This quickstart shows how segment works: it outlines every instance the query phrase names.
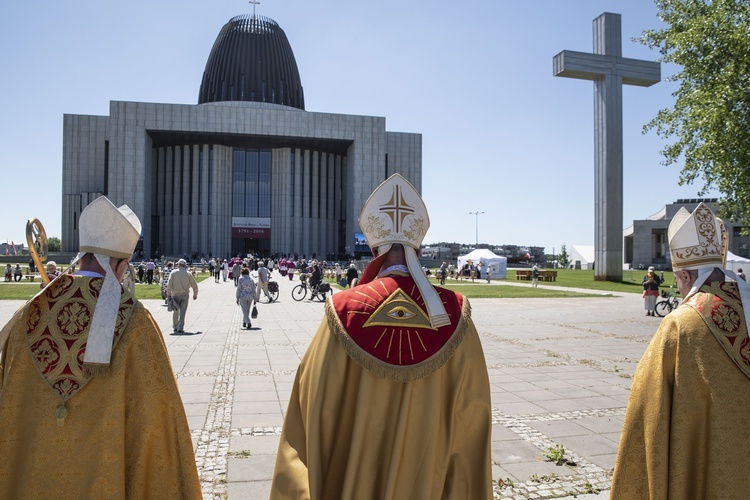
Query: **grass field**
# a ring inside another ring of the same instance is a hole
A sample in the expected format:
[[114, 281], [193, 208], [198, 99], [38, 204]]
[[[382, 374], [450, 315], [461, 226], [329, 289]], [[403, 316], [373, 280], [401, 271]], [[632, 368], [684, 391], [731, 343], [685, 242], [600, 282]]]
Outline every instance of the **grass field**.
[[[488, 284], [482, 278], [473, 282], [465, 280], [446, 280], [446, 287], [459, 292], [470, 298], [553, 298], [601, 296], [600, 292], [590, 294], [542, 288], [532, 289], [530, 281], [517, 281], [515, 271], [511, 270], [507, 272], [507, 282], [520, 283], [528, 286], [499, 286]], [[646, 271], [642, 270], [624, 271], [622, 282], [618, 283], [594, 280], [594, 272], [590, 270], [558, 270], [556, 282], [540, 282], [540, 285], [549, 285], [555, 287], [569, 287], [602, 291], [642, 293], [641, 281]], [[0, 285], [0, 300], [27, 300], [40, 291], [39, 283], [11, 283]], [[160, 285], [137, 284], [136, 295], [138, 299], [161, 299]], [[674, 281], [673, 272], [665, 272], [662, 289], [667, 289]], [[206, 272], [196, 278], [198, 282], [210, 277]], [[432, 283], [438, 283], [433, 278]]]
[[499, 286], [478, 282], [465, 284], [465, 283], [446, 282], [445, 288], [458, 292], [470, 298], [560, 298], [583, 297], [601, 297], [602, 293], [593, 293], [589, 294], [573, 292], [565, 290], [555, 290], [540, 288], [531, 288], [530, 283], [528, 287], [505, 286]]
[[[40, 285], [38, 281], [34, 283], [10, 283], [0, 285], [0, 300], [27, 300], [31, 298], [40, 291]], [[139, 299], [161, 299], [161, 288], [160, 284], [136, 284], [136, 297]], [[195, 280], [199, 283], [210, 276], [207, 274], [198, 274]]]
[[[622, 282], [618, 283], [606, 281], [594, 281], [594, 270], [558, 270], [557, 281], [553, 282], [538, 282], [541, 284], [554, 286], [571, 287], [621, 292], [642, 293], [642, 281], [647, 271], [645, 270], [629, 270], [623, 271], [623, 277]], [[674, 277], [672, 272], [664, 271], [664, 281], [661, 288], [668, 289], [674, 282]], [[510, 270], [507, 275], [507, 281], [516, 281], [516, 271]]]
[[[641, 294], [643, 290], [641, 285], [645, 270], [633, 270], [623, 271], [623, 282], [594, 281], [594, 270], [564, 270], [558, 270], [557, 280], [553, 282], [547, 282], [539, 281], [539, 284], [560, 287], [568, 287], [604, 291], [635, 293]], [[449, 279], [446, 282], [446, 286], [461, 292], [470, 297], [483, 297], [487, 295], [474, 295], [482, 291], [473, 292], [472, 287], [482, 286], [493, 288], [499, 288], [487, 285], [485, 279], [478, 279], [473, 282], [466, 280], [457, 281]], [[533, 293], [524, 294], [517, 290], [512, 293], [519, 297], [540, 297], [534, 293], [541, 293], [541, 289], [532, 290], [530, 281], [516, 281], [516, 270], [509, 270], [505, 281], [528, 285], [528, 290]], [[661, 288], [667, 290], [674, 281], [673, 273], [664, 271], [664, 282]], [[497, 293], [510, 293], [504, 290], [510, 288], [516, 289], [520, 287], [499, 287], [504, 289]], [[432, 283], [437, 283], [436, 279], [431, 279]], [[676, 286], [673, 291], [677, 293]], [[549, 295], [553, 297], [562, 295]]]

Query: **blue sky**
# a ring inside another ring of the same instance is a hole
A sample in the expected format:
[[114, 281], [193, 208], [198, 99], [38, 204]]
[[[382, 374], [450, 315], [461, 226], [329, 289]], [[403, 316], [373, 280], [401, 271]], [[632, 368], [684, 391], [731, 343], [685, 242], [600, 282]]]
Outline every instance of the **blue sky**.
[[[299, 68], [308, 111], [385, 116], [387, 130], [423, 134], [423, 192], [432, 224], [424, 242], [451, 241], [470, 243], [479, 242], [542, 246], [559, 253], [560, 245], [592, 245], [594, 236], [593, 127], [593, 83], [552, 76], [552, 58], [562, 50], [592, 51], [592, 20], [603, 12], [621, 13], [624, 57], [655, 60], [658, 54], [630, 40], [644, 30], [660, 27], [653, 0], [462, 0], [382, 0], [377, 2], [266, 0], [256, 7], [256, 13], [274, 19], [288, 35]], [[236, 0], [175, 0], [112, 2], [88, 0], [4, 2], [0, 8], [0, 167], [4, 180], [0, 241], [23, 241], [28, 217], [39, 217], [50, 236], [60, 236], [63, 113], [108, 115], [109, 100], [195, 104], [206, 59], [222, 26], [233, 16], [253, 12], [250, 3]], [[665, 167], [659, 152], [666, 143], [654, 133], [643, 135], [641, 129], [662, 108], [671, 107], [676, 84], [664, 81], [649, 88], [624, 87], [624, 227], [656, 212], [667, 202], [696, 196], [702, 185], [678, 186], [680, 165]], [[662, 79], [674, 73], [676, 68], [662, 65]]]

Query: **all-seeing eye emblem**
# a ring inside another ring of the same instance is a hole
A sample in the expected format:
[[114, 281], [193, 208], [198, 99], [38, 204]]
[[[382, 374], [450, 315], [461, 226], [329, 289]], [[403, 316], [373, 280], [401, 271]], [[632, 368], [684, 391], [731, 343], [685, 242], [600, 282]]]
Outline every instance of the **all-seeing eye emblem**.
[[397, 289], [385, 300], [363, 325], [363, 327], [378, 326], [389, 326], [402, 328], [406, 327], [415, 328], [422, 328], [436, 330], [432, 326], [427, 315], [418, 304], [400, 289]]

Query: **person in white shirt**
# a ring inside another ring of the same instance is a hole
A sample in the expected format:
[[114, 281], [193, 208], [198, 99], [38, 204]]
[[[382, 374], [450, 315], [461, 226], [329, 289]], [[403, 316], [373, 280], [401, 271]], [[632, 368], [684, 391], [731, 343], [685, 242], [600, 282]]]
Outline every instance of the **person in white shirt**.
[[185, 317], [190, 295], [190, 288], [193, 292], [193, 300], [197, 300], [198, 290], [198, 286], [194, 277], [186, 269], [187, 263], [184, 259], [180, 259], [177, 264], [177, 268], [170, 273], [167, 285], [167, 294], [172, 297], [173, 305], [173, 328], [174, 332], [182, 333], [184, 330]]
[[271, 301], [270, 295], [268, 289], [268, 282], [270, 278], [270, 272], [265, 266], [265, 264], [263, 260], [259, 261], [258, 274], [258, 281], [257, 286], [256, 297], [259, 298], [261, 289], [270, 303]]

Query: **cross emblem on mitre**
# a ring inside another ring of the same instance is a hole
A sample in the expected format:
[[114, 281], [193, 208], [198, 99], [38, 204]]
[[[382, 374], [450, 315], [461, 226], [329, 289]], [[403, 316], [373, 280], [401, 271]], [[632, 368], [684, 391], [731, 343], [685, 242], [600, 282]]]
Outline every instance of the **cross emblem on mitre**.
[[383, 213], [391, 218], [394, 228], [395, 233], [401, 233], [401, 226], [406, 216], [414, 213], [415, 212], [414, 208], [406, 203], [403, 196], [402, 187], [398, 185], [394, 185], [391, 197], [385, 204], [379, 207], [379, 212]]

